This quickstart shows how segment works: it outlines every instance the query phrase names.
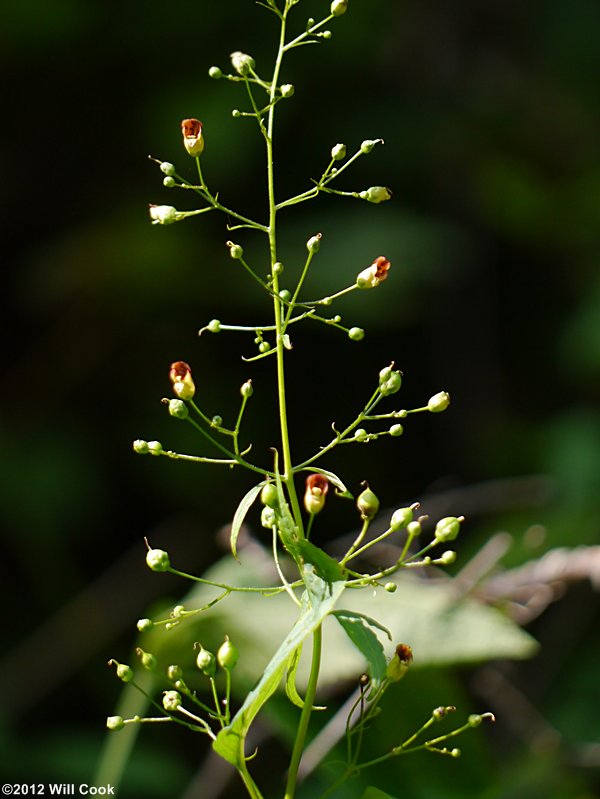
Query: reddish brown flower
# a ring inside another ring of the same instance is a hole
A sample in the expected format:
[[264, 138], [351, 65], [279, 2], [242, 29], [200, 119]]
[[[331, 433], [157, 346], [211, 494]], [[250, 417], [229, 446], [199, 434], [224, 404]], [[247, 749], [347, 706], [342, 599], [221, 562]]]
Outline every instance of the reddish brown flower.
[[172, 384], [174, 392], [179, 399], [186, 400], [192, 399], [195, 393], [195, 387], [190, 366], [185, 361], [178, 361], [171, 364], [169, 378]]
[[201, 154], [204, 148], [204, 141], [202, 133], [203, 125], [198, 119], [192, 118], [182, 120], [181, 127], [184, 146], [187, 152], [193, 156], [197, 156]]
[[307, 512], [314, 515], [322, 510], [327, 492], [329, 488], [329, 480], [322, 474], [315, 473], [309, 475], [306, 479], [306, 486], [304, 498], [304, 504]]
[[383, 281], [387, 278], [391, 265], [390, 261], [384, 256], [378, 256], [371, 265], [359, 273], [357, 277], [356, 284], [358, 288], [365, 289], [375, 288]]

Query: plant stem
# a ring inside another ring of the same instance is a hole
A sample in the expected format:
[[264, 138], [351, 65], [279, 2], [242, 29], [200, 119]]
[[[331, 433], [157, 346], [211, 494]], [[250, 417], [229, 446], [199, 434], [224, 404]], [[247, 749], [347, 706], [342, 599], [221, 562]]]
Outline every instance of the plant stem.
[[285, 799], [293, 799], [296, 789], [298, 770], [304, 749], [308, 727], [315, 699], [320, 668], [322, 641], [322, 629], [320, 625], [313, 633], [313, 646], [310, 675], [301, 716], [297, 731], [289, 769], [285, 795]]

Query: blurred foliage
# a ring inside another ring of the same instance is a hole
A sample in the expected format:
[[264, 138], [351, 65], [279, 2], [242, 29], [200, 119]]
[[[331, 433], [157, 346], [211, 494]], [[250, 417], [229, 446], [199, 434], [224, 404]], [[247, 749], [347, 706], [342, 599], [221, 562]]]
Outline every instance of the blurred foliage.
[[[170, 194], [147, 154], [188, 167], [179, 139], [179, 119], [195, 115], [205, 122], [205, 176], [227, 202], [260, 215], [264, 196], [262, 146], [247, 120], [232, 120], [230, 110], [243, 102], [235, 86], [208, 80], [206, 70], [237, 48], [253, 53], [259, 68], [272, 62], [272, 20], [251, 0], [230, 0], [226, 4], [174, 1], [24, 0], [0, 8], [0, 68], [6, 81], [1, 139], [4, 155], [0, 202], [3, 231], [4, 363], [1, 398], [4, 654], [0, 666], [5, 694], [0, 719], [0, 772], [9, 779], [69, 782], [89, 780], [104, 740], [103, 725], [119, 690], [102, 662], [131, 647], [133, 622], [163, 596], [176, 601], [186, 589], [179, 581], [146, 573], [143, 536], [168, 549], [188, 571], [202, 572], [221, 552], [216, 534], [249, 486], [245, 475], [132, 456], [129, 441], [139, 436], [186, 449], [195, 446], [161, 408], [169, 362], [182, 358], [192, 363], [204, 410], [232, 416], [240, 383], [251, 376], [256, 387], [247, 422], [264, 460], [277, 434], [269, 363], [245, 365], [238, 356], [252, 354], [252, 340], [195, 334], [211, 318], [254, 322], [263, 300], [226, 255], [224, 220], [211, 215], [163, 230], [149, 227], [147, 202], [188, 206], [189, 198]], [[499, 528], [516, 537], [506, 562], [514, 566], [553, 547], [598, 543], [600, 501], [600, 287], [598, 266], [600, 199], [600, 7], [593, 0], [475, 1], [353, 0], [328, 45], [295, 52], [283, 79], [296, 84], [296, 96], [280, 108], [277, 157], [284, 193], [303, 189], [326, 161], [333, 143], [381, 136], [387, 142], [347, 177], [348, 189], [382, 182], [394, 188], [394, 200], [383, 209], [326, 197], [282, 216], [281, 247], [290, 275], [305, 239], [320, 229], [324, 241], [308, 289], [313, 294], [346, 284], [380, 252], [392, 259], [394, 272], [378, 293], [344, 299], [339, 312], [369, 333], [359, 346], [309, 324], [296, 336], [290, 383], [298, 458], [327, 438], [331, 421], [345, 419], [383, 365], [394, 359], [405, 375], [402, 401], [409, 407], [443, 388], [452, 393], [453, 408], [442, 416], [409, 419], [403, 438], [343, 451], [328, 463], [354, 488], [367, 477], [387, 507], [447, 490], [469, 521], [459, 547], [463, 564]], [[382, 769], [380, 787], [393, 796], [582, 799], [600, 795], [596, 681], [598, 596], [582, 584], [530, 626], [541, 652], [528, 663], [501, 667], [516, 694], [508, 694], [495, 729], [471, 735], [460, 763], [418, 755]], [[160, 729], [144, 732], [133, 752], [123, 797], [205, 796], [197, 781], [195, 740]], [[427, 716], [432, 705], [452, 702], [468, 712], [494, 702], [486, 672], [473, 667], [449, 671], [432, 667], [410, 674], [389, 714], [405, 722]], [[506, 481], [506, 491], [494, 507], [461, 508], [462, 488], [492, 479]], [[511, 479], [528, 474], [548, 476], [552, 489], [544, 498], [513, 496]], [[357, 523], [350, 504], [336, 509], [322, 535], [334, 540]], [[305, 0], [297, 17], [322, 14], [326, 0]], [[394, 724], [383, 725], [378, 745], [392, 737]], [[269, 742], [268, 758], [282, 758], [280, 745]], [[232, 784], [221, 795], [240, 796]], [[359, 797], [367, 782], [346, 794]]]

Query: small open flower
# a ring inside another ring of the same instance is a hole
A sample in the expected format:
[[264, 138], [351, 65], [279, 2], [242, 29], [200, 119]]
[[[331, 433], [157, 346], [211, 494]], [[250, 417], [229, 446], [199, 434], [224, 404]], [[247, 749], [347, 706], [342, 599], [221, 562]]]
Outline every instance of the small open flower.
[[177, 397], [182, 400], [189, 400], [193, 398], [195, 393], [195, 386], [190, 367], [186, 362], [178, 361], [171, 364], [169, 378], [172, 384], [173, 390]]
[[356, 280], [357, 287], [361, 289], [369, 289], [377, 287], [383, 281], [387, 278], [391, 265], [390, 261], [384, 256], [378, 256], [370, 266], [359, 273]]
[[202, 123], [198, 120], [194, 118], [190, 118], [182, 120], [181, 125], [183, 139], [183, 143], [186, 150], [191, 156], [199, 156], [202, 152], [204, 148], [204, 141], [202, 133], [203, 127]]
[[322, 474], [315, 473], [310, 475], [306, 479], [306, 488], [304, 498], [304, 504], [307, 512], [314, 515], [320, 512], [325, 504], [325, 500], [329, 485], [328, 479]]

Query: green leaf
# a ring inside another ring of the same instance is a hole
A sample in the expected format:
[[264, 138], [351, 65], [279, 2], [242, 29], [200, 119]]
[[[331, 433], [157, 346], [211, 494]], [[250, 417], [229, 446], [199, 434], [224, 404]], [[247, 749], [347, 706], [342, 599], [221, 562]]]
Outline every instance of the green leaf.
[[241, 527], [250, 508], [253, 504], [265, 484], [265, 481], [262, 482], [250, 489], [240, 502], [235, 512], [231, 528], [230, 539], [230, 544], [233, 556], [238, 560], [237, 551], [237, 540]]
[[333, 614], [357, 649], [364, 655], [369, 664], [373, 690], [376, 690], [385, 676], [387, 664], [382, 644], [371, 627], [374, 626], [385, 631], [391, 640], [391, 634], [383, 627], [372, 619], [360, 613], [345, 610], [333, 611]]
[[296, 675], [302, 649], [300, 645], [291, 655], [287, 665], [286, 686], [286, 693], [291, 702], [298, 707], [302, 709], [304, 706], [304, 701], [300, 696], [296, 687]]
[[323, 583], [319, 592], [321, 601], [313, 600], [312, 607], [305, 607], [295, 624], [267, 666], [259, 682], [247, 696], [243, 704], [229, 725], [220, 731], [213, 745], [215, 751], [234, 766], [241, 767], [245, 759], [244, 744], [247, 733], [254, 719], [262, 707], [277, 689], [290, 658], [303, 642], [322, 622], [333, 609], [345, 586], [343, 580], [330, 585]]
[[309, 564], [313, 566], [315, 571], [321, 579], [328, 583], [332, 583], [344, 579], [344, 573], [339, 563], [320, 548], [308, 540], [305, 539], [298, 541], [297, 546], [304, 565]]

